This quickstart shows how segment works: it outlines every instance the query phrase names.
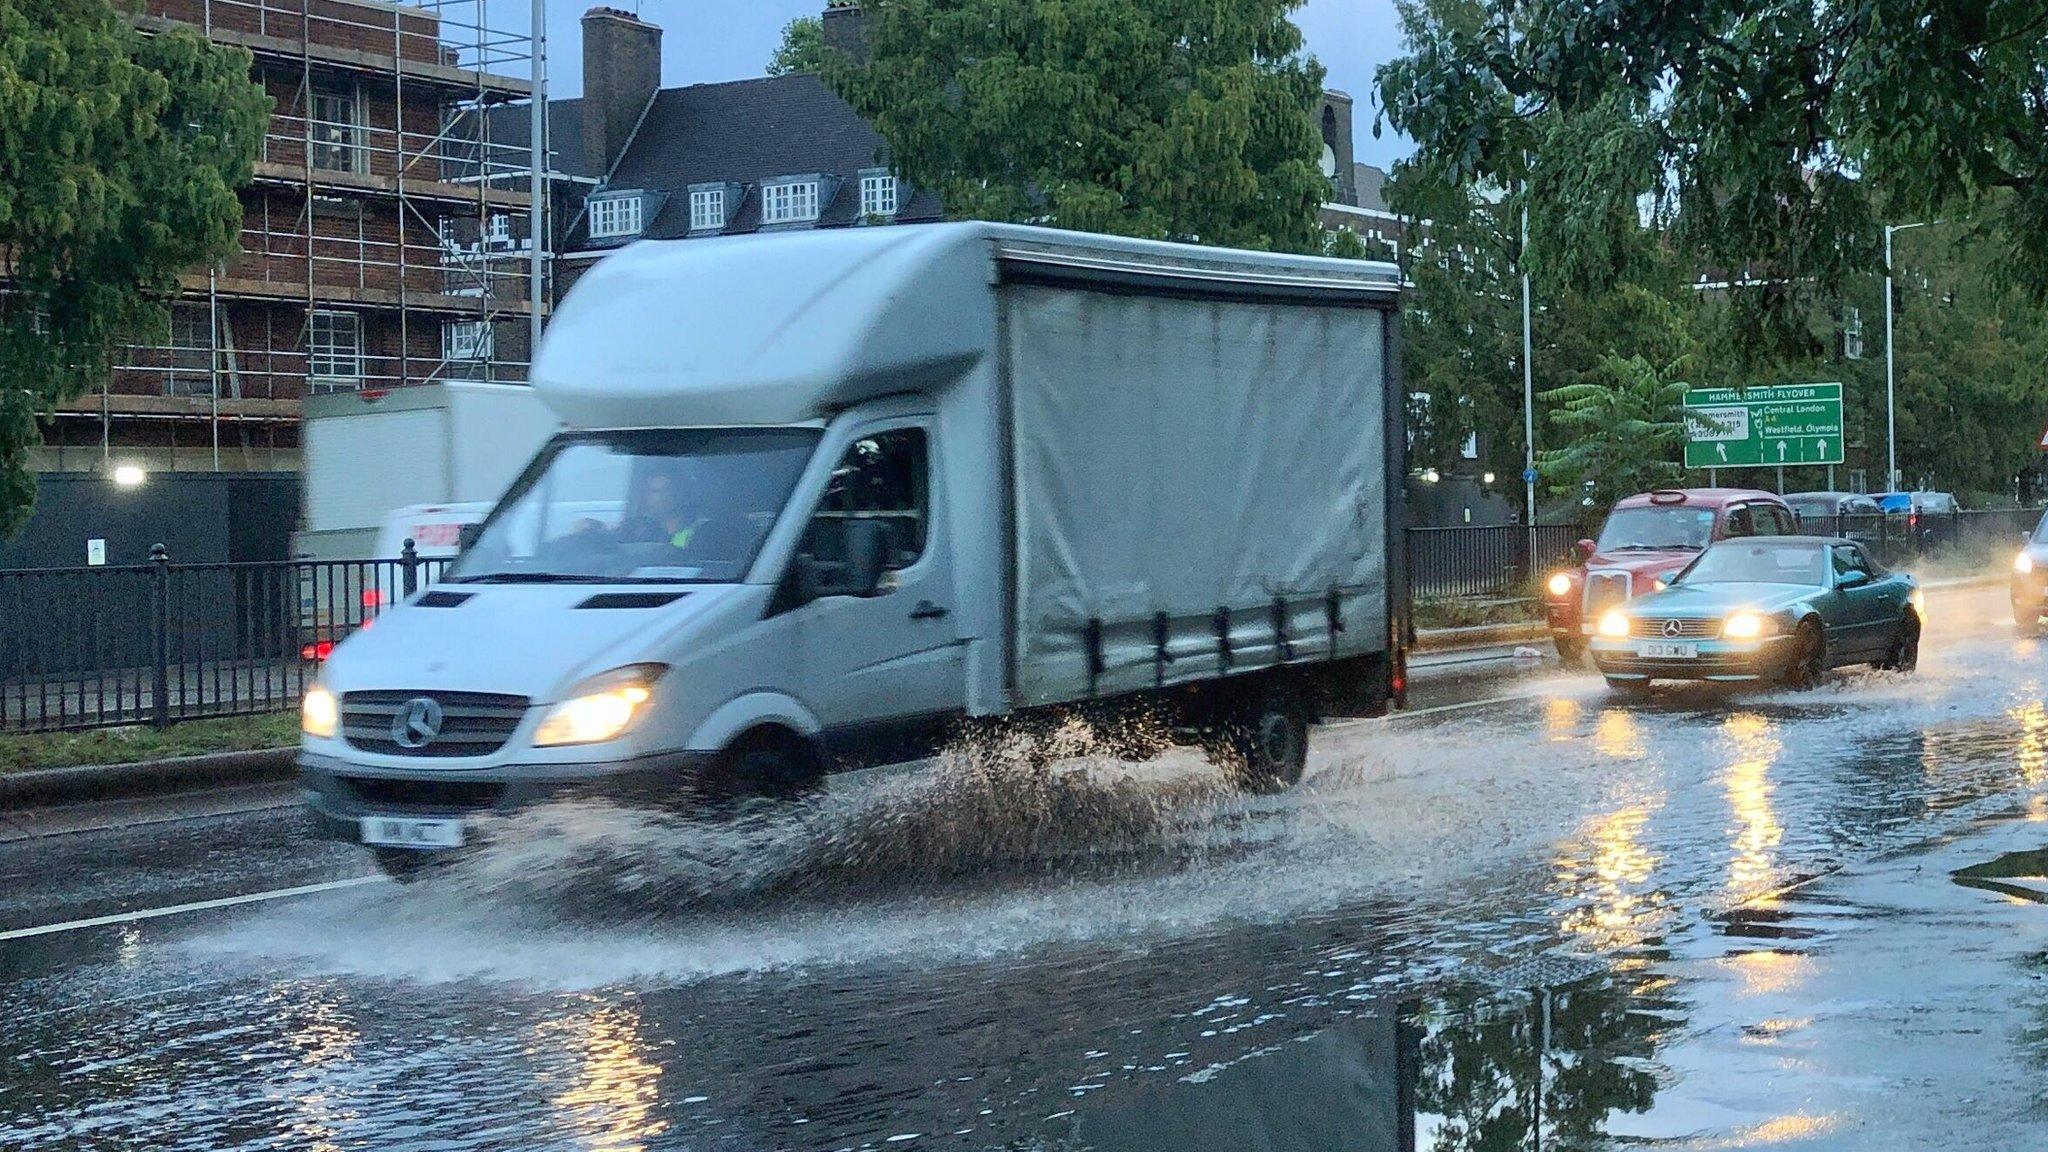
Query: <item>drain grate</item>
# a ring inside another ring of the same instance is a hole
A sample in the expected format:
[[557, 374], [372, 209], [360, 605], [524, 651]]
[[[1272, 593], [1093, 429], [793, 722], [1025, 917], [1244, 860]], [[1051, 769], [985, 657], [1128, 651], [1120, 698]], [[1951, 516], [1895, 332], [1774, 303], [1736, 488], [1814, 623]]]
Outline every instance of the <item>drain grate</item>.
[[1487, 981], [1506, 990], [1542, 990], [1579, 982], [1604, 974], [1607, 970], [1606, 965], [1596, 959], [1566, 954], [1545, 954], [1488, 974]]

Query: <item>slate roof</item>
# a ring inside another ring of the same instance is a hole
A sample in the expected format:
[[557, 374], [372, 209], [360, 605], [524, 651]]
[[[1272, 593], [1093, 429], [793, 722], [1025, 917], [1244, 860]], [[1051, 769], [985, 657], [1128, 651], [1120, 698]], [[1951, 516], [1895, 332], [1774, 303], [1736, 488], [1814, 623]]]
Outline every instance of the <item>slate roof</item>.
[[[822, 206], [815, 227], [849, 226], [859, 219], [861, 170], [886, 166], [886, 146], [874, 129], [815, 75], [797, 74], [660, 90], [605, 187], [666, 193], [648, 201], [655, 213], [639, 237], [674, 238], [689, 235], [688, 187], [694, 184], [729, 182], [743, 185], [740, 201], [729, 207], [725, 234], [756, 232], [761, 226], [761, 181], [823, 173], [827, 178], [820, 192], [832, 198]], [[895, 220], [903, 222], [938, 220], [943, 212], [936, 194], [908, 188]], [[610, 247], [613, 240], [590, 241], [581, 223], [568, 241], [567, 249]]]

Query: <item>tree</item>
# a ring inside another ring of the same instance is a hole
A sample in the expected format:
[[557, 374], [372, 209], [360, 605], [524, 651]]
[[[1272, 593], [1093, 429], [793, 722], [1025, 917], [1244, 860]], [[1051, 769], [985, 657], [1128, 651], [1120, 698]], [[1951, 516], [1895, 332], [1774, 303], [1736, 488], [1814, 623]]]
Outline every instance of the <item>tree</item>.
[[816, 17], [800, 17], [790, 21], [783, 29], [781, 42], [765, 68], [768, 76], [779, 76], [800, 72], [815, 73], [822, 71], [825, 50], [821, 18]]
[[1325, 243], [1316, 216], [1331, 187], [1317, 169], [1320, 142], [1314, 120], [1323, 69], [1303, 53], [1301, 34], [1288, 17], [1301, 0], [1222, 0], [1193, 6], [1181, 0], [871, 0], [865, 5], [868, 60], [828, 57], [824, 73], [834, 89], [874, 124], [888, 144], [891, 160], [912, 184], [937, 191], [950, 215], [1242, 247], [1319, 253]]
[[144, 36], [103, 0], [0, 0], [0, 287], [0, 533], [16, 530], [26, 520], [35, 492], [27, 454], [40, 443], [39, 419], [103, 379], [118, 341], [163, 328], [167, 318], [160, 301], [176, 293], [179, 272], [234, 252], [242, 211], [235, 189], [249, 179], [269, 114], [270, 100], [250, 78], [248, 52], [214, 46], [187, 30]]
[[1685, 435], [1682, 406], [1688, 384], [1672, 379], [1681, 365], [1660, 368], [1639, 355], [1624, 357], [1608, 354], [1591, 378], [1544, 393], [1541, 399], [1551, 407], [1550, 422], [1562, 435], [1563, 446], [1540, 454], [1542, 469], [1554, 495], [1591, 497], [1595, 511], [1611, 507], [1616, 500], [1635, 493], [1678, 484], [1684, 474], [1680, 461]]
[[2036, 297], [2048, 296], [2048, 94], [2048, 9], [2036, 0], [1881, 0], [1872, 3], [1816, 4], [1801, 0], [1700, 0], [1683, 4], [1587, 3], [1559, 0], [1407, 0], [1410, 52], [1379, 72], [1387, 120], [1414, 138], [1425, 161], [1453, 181], [1530, 181], [1534, 217], [1570, 236], [1597, 237], [1602, 211], [1646, 199], [1660, 205], [1681, 248], [1722, 273], [1749, 272], [1753, 284], [1736, 294], [1736, 322], [1774, 342], [1742, 341], [1741, 349], [1774, 356], [1778, 338], [1800, 338], [1811, 306], [1880, 261], [1876, 220], [1909, 221], [1979, 209], [1999, 216], [2001, 258]]

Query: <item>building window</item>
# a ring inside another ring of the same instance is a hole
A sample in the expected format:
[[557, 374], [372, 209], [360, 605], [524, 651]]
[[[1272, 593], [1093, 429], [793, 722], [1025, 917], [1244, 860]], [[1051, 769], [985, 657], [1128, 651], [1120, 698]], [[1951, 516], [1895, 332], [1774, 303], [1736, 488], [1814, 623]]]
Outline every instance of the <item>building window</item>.
[[514, 241], [511, 215], [500, 213], [491, 215], [487, 218], [485, 237], [488, 247], [495, 249], [511, 248]]
[[364, 144], [360, 104], [355, 91], [314, 92], [311, 98], [312, 122], [310, 126], [312, 167], [324, 170], [359, 173], [367, 172], [367, 151]]
[[690, 221], [690, 231], [720, 230], [725, 227], [727, 217], [726, 200], [726, 191], [723, 187], [692, 190], [689, 195]]
[[1860, 360], [1864, 354], [1863, 330], [1859, 308], [1850, 307], [1846, 309], [1843, 332], [1843, 357], [1849, 360]]
[[899, 206], [899, 187], [897, 178], [892, 174], [863, 175], [860, 186], [861, 202], [861, 213], [862, 217], [892, 217], [897, 213]]
[[362, 376], [362, 342], [360, 318], [356, 313], [331, 311], [314, 311], [310, 317], [309, 374], [317, 384], [329, 387], [354, 387], [360, 384]]
[[767, 185], [763, 190], [763, 222], [768, 225], [816, 220], [819, 214], [819, 186], [816, 180]]
[[172, 303], [170, 316], [169, 371], [164, 379], [166, 395], [191, 396], [211, 396], [213, 385], [214, 348], [211, 310], [208, 305], [192, 302]]
[[596, 198], [589, 200], [590, 234], [593, 238], [616, 237], [638, 235], [643, 229], [642, 197], [636, 195]]
[[493, 353], [493, 325], [487, 321], [458, 321], [445, 323], [442, 330], [443, 358], [450, 361], [481, 361], [490, 359]]

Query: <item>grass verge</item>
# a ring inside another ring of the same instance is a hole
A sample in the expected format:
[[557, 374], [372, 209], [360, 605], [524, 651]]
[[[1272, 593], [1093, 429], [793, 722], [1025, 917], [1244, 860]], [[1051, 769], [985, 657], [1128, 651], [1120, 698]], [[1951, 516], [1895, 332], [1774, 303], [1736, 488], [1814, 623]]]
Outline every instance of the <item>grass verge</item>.
[[1450, 628], [1542, 620], [1542, 608], [1535, 600], [1519, 599], [1495, 600], [1467, 599], [1419, 600], [1414, 607], [1414, 617], [1417, 628]]
[[43, 768], [130, 763], [211, 753], [279, 748], [296, 745], [299, 733], [297, 712], [187, 721], [160, 732], [150, 727], [126, 727], [77, 732], [0, 735], [0, 773]]

